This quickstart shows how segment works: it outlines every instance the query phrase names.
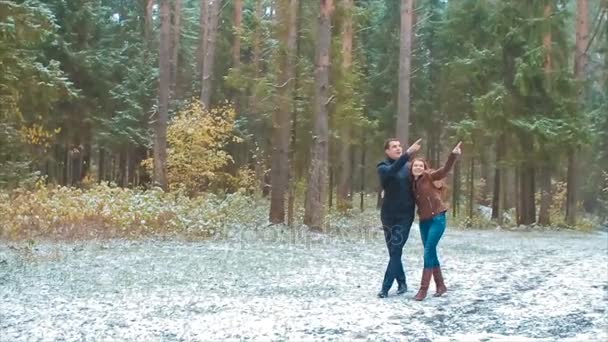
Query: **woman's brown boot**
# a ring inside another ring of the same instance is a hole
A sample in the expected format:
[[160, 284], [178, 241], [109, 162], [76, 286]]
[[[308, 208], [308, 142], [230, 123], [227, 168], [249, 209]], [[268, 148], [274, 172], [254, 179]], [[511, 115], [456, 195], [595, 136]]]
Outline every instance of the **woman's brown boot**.
[[430, 282], [431, 278], [433, 274], [433, 270], [431, 269], [426, 269], [425, 267], [422, 274], [421, 285], [419, 290], [415, 297], [415, 300], [420, 301], [421, 301], [426, 297]]
[[447, 292], [447, 289], [444, 283], [444, 281], [440, 267], [437, 267], [433, 268], [433, 277], [435, 281], [436, 285], [436, 292], [434, 295], [435, 297], [439, 297], [443, 295], [443, 294]]

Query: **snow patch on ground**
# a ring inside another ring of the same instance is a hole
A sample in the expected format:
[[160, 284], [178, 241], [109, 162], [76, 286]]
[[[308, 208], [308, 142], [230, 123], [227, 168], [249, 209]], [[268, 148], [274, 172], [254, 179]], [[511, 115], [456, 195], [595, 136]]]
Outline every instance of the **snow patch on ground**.
[[356, 239], [289, 231], [277, 228], [234, 235], [227, 241], [188, 242], [182, 241], [93, 241], [82, 243], [42, 243], [32, 249], [0, 242], [0, 341], [59, 340], [131, 340], [135, 341], [266, 340], [506, 341], [602, 341], [608, 339], [608, 238], [607, 233], [466, 231], [448, 231], [440, 245], [440, 257], [449, 291], [447, 296], [418, 302], [412, 299], [421, 275], [422, 249], [416, 226], [403, 252], [409, 289], [406, 295], [396, 296], [393, 289], [386, 300], [375, 298], [388, 259], [380, 230], [364, 232]]

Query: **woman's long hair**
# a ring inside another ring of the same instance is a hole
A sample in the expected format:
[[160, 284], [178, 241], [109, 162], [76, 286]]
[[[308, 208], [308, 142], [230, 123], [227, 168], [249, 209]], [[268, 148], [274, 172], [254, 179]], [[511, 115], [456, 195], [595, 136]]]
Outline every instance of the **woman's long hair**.
[[[412, 171], [413, 166], [416, 161], [419, 161], [423, 163], [424, 167], [424, 172], [429, 173], [433, 171], [434, 171], [429, 165], [428, 161], [425, 159], [420, 157], [416, 157], [411, 161], [410, 166], [410, 175], [413, 183], [415, 180]], [[444, 179], [440, 179], [442, 180], [437, 180], [432, 182], [433, 186], [437, 189], [440, 190], [441, 194], [444, 199], [447, 195], [447, 184]]]

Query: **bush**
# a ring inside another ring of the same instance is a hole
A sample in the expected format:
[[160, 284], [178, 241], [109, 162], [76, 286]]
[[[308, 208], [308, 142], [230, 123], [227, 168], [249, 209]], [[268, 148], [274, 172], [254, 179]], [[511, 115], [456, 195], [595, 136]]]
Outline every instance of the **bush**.
[[224, 234], [226, 230], [245, 225], [259, 226], [266, 223], [267, 208], [240, 192], [221, 197], [213, 194], [206, 194], [192, 198], [182, 191], [167, 193], [155, 189], [147, 191], [119, 188], [104, 184], [94, 186], [88, 190], [61, 187], [47, 188], [40, 183], [36, 191], [20, 190], [0, 192], [0, 237], [7, 239], [16, 239], [46, 237], [54, 237], [63, 239], [131, 237], [163, 235], [182, 235], [186, 237], [207, 238]]
[[[198, 100], [193, 100], [172, 119], [167, 128], [167, 141], [168, 145], [167, 156], [167, 173], [170, 190], [175, 190], [181, 187], [189, 189], [190, 194], [194, 194], [207, 191], [235, 192], [240, 189], [251, 190], [255, 187], [256, 180], [253, 171], [243, 168], [232, 174], [226, 171], [233, 162], [232, 156], [227, 152], [226, 148], [229, 143], [242, 141], [234, 133], [236, 112], [232, 106], [227, 104], [206, 110]], [[152, 172], [153, 160], [149, 159], [143, 162], [148, 171]]]

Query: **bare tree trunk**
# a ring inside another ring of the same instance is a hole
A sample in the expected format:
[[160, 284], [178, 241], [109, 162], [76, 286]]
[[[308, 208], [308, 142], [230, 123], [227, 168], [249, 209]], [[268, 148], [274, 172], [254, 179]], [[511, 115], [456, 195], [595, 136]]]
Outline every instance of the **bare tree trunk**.
[[[253, 30], [252, 54], [252, 58], [254, 77], [255, 82], [257, 83], [260, 76], [261, 60], [261, 37], [262, 33], [261, 26], [262, 17], [263, 13], [262, 0], [255, 0], [255, 15], [254, 20], [255, 26]], [[254, 168], [256, 173], [256, 178], [259, 179], [263, 193], [265, 193], [265, 183], [264, 179], [265, 177], [264, 170], [266, 166], [264, 163], [264, 157], [259, 153], [250, 155], [251, 160], [250, 163], [254, 164]], [[249, 111], [252, 117], [253, 117], [251, 121], [254, 122], [255, 118], [259, 115], [258, 110], [258, 100], [255, 85], [251, 90], [251, 94], [249, 100]], [[256, 149], [259, 146], [255, 146]]]
[[113, 152], [111, 155], [111, 159], [109, 163], [110, 170], [109, 181], [112, 182], [116, 183], [116, 156]]
[[454, 166], [453, 181], [452, 188], [453, 186], [452, 199], [452, 214], [455, 218], [459, 215], [460, 197], [461, 188], [460, 175], [460, 164], [458, 160]]
[[484, 149], [480, 153], [480, 163], [481, 179], [483, 179], [483, 186], [481, 189], [480, 197], [481, 199], [481, 204], [485, 206], [491, 203], [488, 200], [489, 195], [492, 188], [493, 183], [491, 181], [491, 173], [489, 153], [490, 150]]
[[[263, 10], [262, 5], [262, 0], [256, 0], [255, 14], [256, 22], [253, 38], [253, 59], [254, 77], [257, 83], [259, 79], [259, 75], [261, 56], [261, 37], [262, 33], [261, 29], [262, 13]], [[251, 110], [253, 113], [257, 113], [258, 103], [257, 95], [254, 88], [251, 99]]]
[[167, 144], [166, 137], [168, 114], [169, 88], [170, 84], [170, 31], [171, 27], [170, 20], [170, 11], [169, 0], [161, 0], [160, 14], [161, 20], [160, 46], [159, 49], [159, 70], [160, 74], [159, 81], [159, 108], [158, 115], [154, 124], [155, 131], [154, 140], [154, 183], [165, 190], [168, 188], [167, 176], [166, 153]]
[[105, 159], [106, 154], [105, 149], [102, 145], [100, 148], [99, 146], [99, 151], [98, 172], [98, 182], [100, 183], [105, 180], [106, 158]]
[[404, 145], [408, 144], [409, 134], [410, 98], [411, 61], [412, 45], [413, 16], [414, 8], [414, 0], [401, 0], [401, 6], [400, 10], [401, 14], [400, 43], [399, 83], [398, 98], [397, 129], [396, 136]]
[[[549, 210], [552, 202], [551, 179], [552, 169], [550, 163], [552, 162], [548, 158], [541, 167], [540, 170], [540, 185], [541, 197], [538, 221], [540, 225], [547, 226], [551, 225], [550, 218], [550, 214]], [[546, 30], [543, 36], [543, 46], [545, 55], [544, 70], [546, 81], [546, 87], [551, 91], [552, 67], [552, 42], [551, 21], [552, 7], [551, 2], [546, 2], [544, 9], [544, 19], [546, 23]]]
[[80, 143], [80, 136], [77, 136], [74, 141], [73, 146], [69, 151], [70, 161], [70, 171], [69, 184], [73, 186], [78, 186], [79, 184], [80, 173], [81, 173], [80, 167], [81, 163], [82, 149]]
[[129, 148], [128, 160], [129, 176], [127, 180], [128, 187], [133, 187], [137, 186], [138, 166], [139, 158], [138, 160], [137, 146], [130, 145]]
[[500, 168], [497, 166], [495, 169], [494, 182], [494, 186], [492, 200], [492, 208], [491, 219], [497, 221], [500, 225], [502, 222], [501, 187], [501, 176], [502, 176]]
[[[350, 194], [350, 198], [351, 208], [353, 207], [353, 203], [352, 202], [354, 197], [355, 191], [354, 187], [355, 175], [355, 171], [357, 166], [356, 151], [355, 147], [354, 138], [353, 139], [354, 133], [353, 135], [352, 133], [351, 138], [353, 138], [352, 143], [350, 147], [350, 175], [348, 185], [348, 193]], [[362, 133], [361, 131], [360, 134]]]
[[550, 214], [549, 210], [552, 202], [551, 179], [551, 175], [552, 171], [550, 166], [546, 165], [541, 168], [540, 177], [540, 183], [541, 197], [539, 214], [539, 218], [538, 220], [540, 225], [549, 226], [551, 223], [550, 218]]
[[209, 18], [209, 0], [200, 0], [200, 5], [199, 28], [199, 44], [197, 50], [197, 69], [198, 73], [201, 77], [201, 84], [202, 86], [203, 68], [207, 41], [207, 30]]
[[144, 35], [145, 39], [148, 44], [152, 41], [151, 38], [153, 27], [152, 20], [152, 16], [153, 8], [155, 1], [153, 0], [145, 0], [145, 8], [144, 29]]
[[81, 181], [89, 174], [91, 169], [92, 149], [92, 131], [91, 127], [88, 123], [85, 132], [85, 137], [83, 149], [82, 162], [80, 180]]
[[519, 224], [528, 225], [532, 224], [536, 222], [535, 187], [535, 170], [530, 161], [524, 161], [524, 163], [520, 169], [520, 201], [521, 205], [520, 220]]
[[364, 203], [366, 186], [365, 179], [366, 157], [366, 151], [365, 144], [366, 138], [365, 133], [362, 134], [361, 147], [361, 154], [360, 177], [360, 208], [361, 212], [363, 212], [365, 208], [365, 203]]
[[130, 160], [131, 158], [130, 147], [131, 146], [127, 145], [124, 148], [124, 174], [123, 187], [128, 187], [130, 182], [129, 181], [129, 180], [131, 176], [132, 170], [130, 167]]
[[468, 188], [469, 192], [468, 197], [468, 216], [470, 220], [472, 220], [474, 212], [474, 201], [475, 203], [474, 197], [475, 193], [474, 188], [475, 158], [471, 156], [468, 174]]
[[550, 22], [552, 13], [552, 7], [551, 2], [546, 2], [544, 9], [544, 19], [546, 23], [547, 28], [543, 36], [543, 47], [545, 51], [545, 58], [544, 67], [545, 75], [547, 76], [547, 80], [550, 80], [552, 69], [552, 35]]
[[[349, 124], [344, 127], [339, 128], [342, 136], [338, 147], [339, 153], [339, 171], [337, 174], [337, 207], [339, 211], [344, 212], [352, 208], [351, 181], [352, 183], [351, 151], [352, 147], [351, 138], [352, 128]], [[342, 36], [342, 75], [349, 75], [352, 71], [352, 56], [353, 34], [353, 15], [354, 5], [353, 0], [343, 0], [342, 4], [344, 13]], [[352, 99], [339, 99], [342, 101], [352, 101]]]
[[279, 0], [278, 11], [279, 20], [278, 31], [279, 40], [281, 45], [277, 50], [279, 65], [279, 84], [275, 99], [277, 106], [273, 116], [273, 129], [271, 180], [271, 202], [269, 220], [273, 223], [283, 223], [285, 219], [285, 196], [288, 189], [289, 173], [290, 168], [289, 159], [291, 124], [291, 111], [290, 100], [293, 93], [292, 89], [293, 85], [292, 80], [295, 74], [294, 63], [294, 53], [296, 48], [295, 33], [296, 26], [291, 7], [298, 5], [292, 0]]
[[288, 208], [288, 225], [293, 226], [295, 218], [296, 181], [297, 177], [296, 172], [296, 141], [298, 110], [298, 84], [299, 76], [297, 66], [297, 61], [300, 55], [300, 45], [299, 40], [301, 21], [300, 16], [301, 12], [302, 1], [296, 0], [291, 0], [290, 5], [290, 11], [291, 25], [289, 42], [295, 44], [295, 52], [294, 59], [290, 65], [294, 79], [291, 96], [292, 100], [292, 117], [291, 134], [290, 159], [289, 191]]
[[[513, 193], [513, 187], [509, 188], [509, 187], [510, 177], [509, 179], [510, 174], [504, 166], [501, 170], [500, 184], [501, 192], [499, 201], [500, 205], [500, 210], [499, 223], [503, 223], [505, 219], [505, 213], [511, 208], [509, 200], [510, 192]], [[508, 189], [512, 189], [509, 192]]]
[[65, 181], [64, 185], [67, 186], [71, 186], [72, 184], [72, 155], [71, 151], [70, 144], [69, 142], [66, 142], [66, 148], [65, 161], [66, 159], [65, 166]]
[[181, 0], [174, 0], [173, 16], [172, 35], [171, 47], [172, 51], [171, 62], [171, 85], [170, 87], [173, 93], [177, 90], [177, 83], [178, 61], [180, 41], [181, 31]]
[[502, 163], [504, 161], [505, 153], [505, 145], [506, 143], [504, 134], [497, 139], [495, 146], [495, 170], [494, 179], [494, 184], [492, 202], [492, 219], [497, 221], [501, 225], [503, 221], [503, 211], [505, 208], [504, 196], [501, 194], [506, 190], [501, 186], [505, 183], [501, 180], [505, 177], [503, 170], [504, 170]]
[[121, 187], [126, 187], [127, 183], [126, 181], [128, 177], [127, 158], [127, 147], [126, 145], [122, 145], [120, 149], [119, 155], [118, 176], [118, 186]]
[[234, 37], [232, 53], [233, 53], [233, 67], [238, 67], [240, 63], [241, 44], [242, 24], [242, 4], [243, 6], [242, 0], [234, 0]]
[[[334, 183], [334, 174], [335, 176], [334, 168], [330, 161], [329, 166], [329, 178], [328, 197], [328, 206], [330, 209], [333, 207], [333, 203]], [[330, 154], [331, 156], [331, 151]]]
[[[586, 78], [586, 70], [587, 60], [586, 49], [589, 41], [588, 14], [588, 4], [587, 0], [577, 0], [576, 33], [576, 49], [575, 54], [574, 77], [579, 81], [578, 104], [578, 108], [582, 109], [584, 101], [584, 88], [581, 84]], [[576, 156], [579, 149], [575, 147], [570, 148], [568, 156], [567, 185], [566, 214], [566, 223], [571, 226], [576, 225], [577, 197], [578, 197], [577, 190], [577, 160]]]
[[311, 160], [305, 208], [304, 224], [315, 230], [323, 230], [326, 210], [325, 203], [327, 189], [328, 145], [329, 134], [328, 127], [328, 113], [327, 109], [329, 88], [329, 73], [331, 38], [331, 15], [333, 11], [333, 0], [320, 0], [320, 13], [318, 23], [318, 33], [316, 49], [315, 88], [313, 131], [313, 138], [311, 154]]
[[204, 58], [202, 69], [203, 71], [202, 75], [201, 94], [201, 101], [206, 108], [210, 108], [211, 92], [212, 91], [215, 53], [218, 28], [218, 24], [221, 8], [222, 0], [211, 0], [209, 15], [209, 19], [207, 23], [206, 32], [206, 37], [207, 41], [205, 45]]
[[522, 220], [522, 216], [521, 189], [521, 181], [520, 177], [521, 171], [521, 167], [519, 166], [515, 168], [514, 172], [515, 194], [515, 201], [514, 201], [516, 216], [516, 221], [518, 225], [521, 224]]

